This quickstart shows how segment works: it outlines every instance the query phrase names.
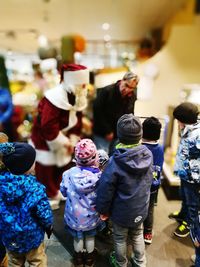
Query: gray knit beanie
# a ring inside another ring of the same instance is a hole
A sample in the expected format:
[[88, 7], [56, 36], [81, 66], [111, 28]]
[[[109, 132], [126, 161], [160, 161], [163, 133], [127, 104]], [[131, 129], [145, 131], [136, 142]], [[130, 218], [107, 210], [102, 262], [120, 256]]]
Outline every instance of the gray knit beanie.
[[124, 144], [135, 144], [139, 142], [142, 137], [142, 126], [140, 121], [139, 118], [130, 113], [131, 114], [125, 114], [120, 117], [117, 123], [117, 135], [119, 139], [120, 142]]

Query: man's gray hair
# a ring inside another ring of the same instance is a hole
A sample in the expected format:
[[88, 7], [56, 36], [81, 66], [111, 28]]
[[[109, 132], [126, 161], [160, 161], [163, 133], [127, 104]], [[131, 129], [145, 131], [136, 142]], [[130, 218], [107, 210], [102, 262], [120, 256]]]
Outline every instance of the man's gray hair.
[[126, 75], [123, 76], [123, 80], [129, 80], [127, 81], [133, 80], [137, 80], [137, 82], [139, 82], [139, 78], [138, 75], [130, 71], [124, 74]]

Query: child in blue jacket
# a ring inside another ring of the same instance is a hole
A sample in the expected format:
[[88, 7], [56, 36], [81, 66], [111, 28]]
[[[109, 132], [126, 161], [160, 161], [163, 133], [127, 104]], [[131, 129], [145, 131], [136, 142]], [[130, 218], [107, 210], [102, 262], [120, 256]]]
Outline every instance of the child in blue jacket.
[[39, 266], [47, 267], [47, 260], [44, 248], [44, 234], [47, 233], [49, 238], [52, 231], [52, 213], [45, 190], [45, 187], [37, 181], [35, 176], [32, 173], [34, 169], [34, 165], [36, 153], [33, 147], [25, 143], [7, 143], [9, 142], [0, 144], [0, 151], [1, 159], [5, 167], [0, 173], [0, 234], [2, 238], [2, 241], [8, 252], [9, 260], [9, 266], [24, 266], [26, 260], [30, 265], [34, 265], [36, 261]]
[[64, 197], [66, 197], [66, 201], [64, 217], [65, 224], [67, 229], [74, 238], [74, 265], [78, 267], [93, 267], [95, 258], [94, 248], [95, 246], [95, 237], [98, 231], [102, 230], [105, 224], [101, 220], [96, 208], [96, 196], [97, 186], [101, 173], [98, 160], [98, 153], [95, 145], [91, 139], [82, 139], [76, 144], [75, 151], [76, 166], [71, 168], [63, 173], [62, 181], [60, 185], [60, 190]]
[[[1, 234], [0, 236], [0, 267], [7, 267], [8, 265], [8, 258], [6, 252], [5, 246], [3, 244], [1, 238]], [[8, 137], [5, 133], [1, 132], [0, 133], [0, 143], [3, 143], [8, 142]], [[5, 167], [2, 161], [0, 159], [0, 173], [1, 171]]]
[[146, 217], [148, 212], [150, 189], [152, 181], [152, 154], [146, 146], [139, 144], [142, 137], [142, 126], [140, 120], [131, 113], [120, 117], [117, 123], [117, 134], [120, 143], [118, 144], [105, 169], [101, 176], [97, 193], [97, 209], [103, 219], [110, 217], [113, 225], [113, 232], [115, 253], [112, 253], [110, 259], [112, 266], [117, 266], [121, 267], [128, 266], [127, 251], [127, 240], [129, 239], [133, 248], [133, 254], [131, 260], [134, 266], [142, 267], [146, 266], [145, 248], [143, 236], [143, 226], [142, 224]]
[[[180, 224], [175, 231], [174, 234], [179, 237], [185, 237], [190, 233], [190, 229], [194, 230], [192, 236], [195, 236], [195, 231], [197, 234], [200, 227], [199, 217], [200, 209], [200, 142], [200, 123], [198, 119], [199, 111], [198, 106], [192, 103], [188, 102], [183, 102], [174, 109], [173, 114], [174, 118], [177, 119], [180, 131], [180, 143], [178, 147], [174, 169], [175, 173], [180, 177], [181, 185], [181, 196], [182, 200], [180, 212], [176, 213], [170, 214], [170, 218], [176, 219], [177, 221], [180, 220]], [[195, 248], [196, 256], [195, 267], [200, 267], [200, 247], [195, 243], [196, 249]], [[196, 236], [198, 239], [200, 238]]]
[[163, 146], [158, 143], [159, 137], [160, 139], [161, 128], [161, 124], [157, 118], [153, 117], [148, 117], [150, 118], [145, 119], [142, 125], [143, 127], [143, 133], [142, 144], [146, 146], [152, 153], [153, 157], [153, 174], [152, 172], [153, 179], [151, 187], [150, 201], [149, 206], [147, 218], [145, 220], [143, 224], [144, 226], [144, 240], [146, 244], [152, 244], [153, 230], [153, 229], [154, 206], [155, 202], [161, 182], [161, 175], [164, 159], [164, 151]]

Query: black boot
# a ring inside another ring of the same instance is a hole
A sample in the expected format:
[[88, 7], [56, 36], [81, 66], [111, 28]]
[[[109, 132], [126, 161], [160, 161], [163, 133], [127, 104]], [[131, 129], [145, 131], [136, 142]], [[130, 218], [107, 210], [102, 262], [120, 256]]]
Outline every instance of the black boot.
[[82, 252], [74, 252], [73, 263], [74, 261], [74, 266], [77, 267], [84, 267], [84, 253]]
[[85, 255], [85, 267], [94, 267], [95, 253], [95, 251], [94, 251], [90, 253], [86, 252]]

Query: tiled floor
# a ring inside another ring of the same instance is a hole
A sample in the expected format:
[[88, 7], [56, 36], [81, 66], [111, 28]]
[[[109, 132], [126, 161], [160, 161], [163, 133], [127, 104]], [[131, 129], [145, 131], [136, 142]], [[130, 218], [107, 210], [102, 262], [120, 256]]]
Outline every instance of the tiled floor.
[[[178, 238], [173, 235], [173, 231], [177, 228], [177, 223], [169, 219], [168, 218], [168, 214], [172, 211], [180, 209], [180, 201], [176, 201], [174, 200], [168, 201], [165, 196], [162, 190], [160, 190], [159, 195], [158, 205], [155, 209], [155, 215], [154, 234], [153, 243], [149, 246], [146, 247], [147, 261], [147, 267], [189, 267], [192, 263], [190, 259], [191, 255], [194, 254], [194, 249], [191, 241], [189, 237], [185, 238]], [[71, 256], [59, 242], [53, 234], [50, 240], [46, 239], [45, 241], [46, 245], [46, 251], [48, 258], [48, 267], [72, 267]]]
[[48, 267], [69, 267], [73, 266], [71, 260], [71, 256], [66, 250], [60, 243], [54, 235], [52, 235], [50, 239], [45, 238], [46, 252], [48, 260]]

